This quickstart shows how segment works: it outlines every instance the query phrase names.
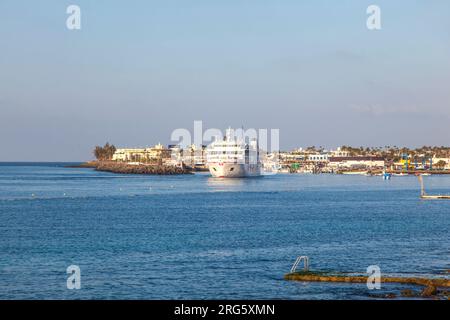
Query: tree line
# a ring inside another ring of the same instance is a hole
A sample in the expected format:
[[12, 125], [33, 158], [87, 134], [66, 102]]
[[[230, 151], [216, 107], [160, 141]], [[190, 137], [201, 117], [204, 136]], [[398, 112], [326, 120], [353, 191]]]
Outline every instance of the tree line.
[[103, 147], [101, 146], [96, 146], [93, 152], [96, 159], [102, 161], [107, 160], [111, 160], [116, 150], [116, 148], [113, 144], [109, 144], [108, 141]]
[[375, 147], [369, 148], [359, 147], [342, 146], [341, 149], [343, 151], [347, 151], [351, 156], [364, 155], [374, 155], [381, 156], [387, 159], [391, 159], [397, 161], [401, 159], [403, 155], [408, 155], [410, 159], [418, 160], [427, 159], [432, 157], [443, 158], [450, 158], [450, 147], [440, 146], [423, 146], [418, 148], [412, 149], [404, 147], [393, 146]]

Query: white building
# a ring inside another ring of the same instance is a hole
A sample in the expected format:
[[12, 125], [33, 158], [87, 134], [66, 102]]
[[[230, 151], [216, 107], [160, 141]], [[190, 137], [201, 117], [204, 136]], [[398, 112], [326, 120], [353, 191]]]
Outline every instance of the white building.
[[350, 155], [348, 151], [343, 151], [340, 146], [335, 150], [331, 150], [329, 153], [331, 157], [348, 157]]
[[153, 147], [143, 148], [120, 148], [116, 150], [112, 158], [113, 161], [134, 162], [145, 162], [155, 160], [165, 159], [170, 157], [170, 150], [166, 149], [162, 144], [158, 144]]
[[445, 165], [443, 169], [448, 170], [450, 170], [450, 158], [441, 158], [433, 157], [432, 160], [433, 168], [436, 168], [436, 166], [440, 161], [445, 162]]
[[351, 157], [329, 157], [329, 167], [334, 168], [354, 168], [358, 167], [373, 168], [383, 168], [385, 165], [385, 161], [383, 157], [373, 156], [355, 156]]
[[327, 154], [310, 154], [312, 155], [308, 155], [308, 160], [314, 162], [328, 162], [329, 160], [329, 155]]
[[202, 166], [206, 165], [206, 146], [202, 145], [201, 146], [197, 146], [193, 144], [182, 150], [182, 161], [187, 164], [194, 166]]

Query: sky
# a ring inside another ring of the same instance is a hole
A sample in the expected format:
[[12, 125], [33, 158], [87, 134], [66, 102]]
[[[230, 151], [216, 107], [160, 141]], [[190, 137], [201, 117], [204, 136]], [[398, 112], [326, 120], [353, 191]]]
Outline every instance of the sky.
[[[0, 0], [0, 161], [82, 161], [91, 159], [93, 146], [109, 142], [119, 147], [144, 147], [158, 143], [171, 144], [170, 135], [177, 128], [193, 129], [195, 119], [203, 121], [203, 128], [242, 127], [260, 129], [279, 129], [281, 150], [315, 145], [332, 148], [342, 145], [363, 146], [396, 146], [450, 145], [450, 1], [446, 0], [352, 0], [308, 0], [162, 0], [158, 1], [70, 0], [44, 0], [38, 1]], [[81, 8], [81, 30], [68, 30], [66, 8], [73, 3]], [[381, 10], [381, 30], [369, 30], [366, 25], [368, 5], [377, 4]]]

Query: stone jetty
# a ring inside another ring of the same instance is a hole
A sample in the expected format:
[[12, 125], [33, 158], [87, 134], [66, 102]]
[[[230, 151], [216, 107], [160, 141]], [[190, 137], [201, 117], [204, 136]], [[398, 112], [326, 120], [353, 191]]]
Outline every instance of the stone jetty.
[[122, 174], [135, 174], [158, 175], [171, 175], [186, 174], [190, 174], [193, 172], [186, 168], [182, 168], [174, 166], [155, 164], [129, 164], [124, 162], [108, 161], [92, 161], [76, 166], [78, 168], [92, 168], [98, 171], [108, 172]]
[[[449, 299], [450, 297], [450, 279], [446, 278], [404, 277], [398, 277], [382, 276], [379, 282], [386, 283], [393, 283], [423, 286], [422, 290], [418, 292], [411, 290], [403, 290], [400, 296], [407, 297], [438, 298]], [[332, 282], [355, 283], [367, 283], [368, 276], [345, 273], [321, 271], [301, 271], [286, 274], [284, 277], [285, 280], [290, 280], [306, 282]], [[393, 298], [397, 296], [394, 294], [389, 294], [386, 298]]]

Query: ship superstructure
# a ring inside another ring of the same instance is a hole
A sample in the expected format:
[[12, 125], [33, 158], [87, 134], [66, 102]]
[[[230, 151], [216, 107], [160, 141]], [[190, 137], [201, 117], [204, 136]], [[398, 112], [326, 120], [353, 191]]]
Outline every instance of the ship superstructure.
[[208, 146], [207, 151], [207, 162], [211, 175], [214, 177], [226, 178], [260, 176], [261, 174], [261, 166], [259, 145], [257, 139], [251, 139], [247, 144], [243, 137], [235, 137], [234, 130], [230, 129], [227, 129], [225, 137], [217, 139]]

